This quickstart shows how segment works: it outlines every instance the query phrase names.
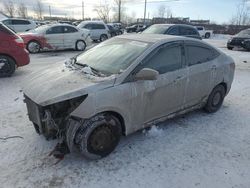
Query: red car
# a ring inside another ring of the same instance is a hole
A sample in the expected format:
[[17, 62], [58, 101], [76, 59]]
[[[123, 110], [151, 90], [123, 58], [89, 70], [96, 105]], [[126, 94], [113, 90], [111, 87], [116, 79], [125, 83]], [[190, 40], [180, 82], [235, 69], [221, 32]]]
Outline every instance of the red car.
[[19, 67], [29, 64], [30, 60], [28, 51], [25, 48], [23, 40], [11, 30], [4, 25], [0, 23], [0, 77], [5, 77], [10, 76], [14, 73], [16, 68]]

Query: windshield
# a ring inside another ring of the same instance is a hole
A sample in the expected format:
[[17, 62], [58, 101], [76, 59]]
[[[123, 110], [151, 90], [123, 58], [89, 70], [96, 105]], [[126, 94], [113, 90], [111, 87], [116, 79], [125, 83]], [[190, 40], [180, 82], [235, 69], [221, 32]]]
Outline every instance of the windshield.
[[78, 64], [87, 65], [100, 72], [107, 75], [118, 74], [122, 72], [128, 68], [136, 58], [137, 58], [149, 47], [149, 43], [147, 43], [136, 41], [125, 39], [114, 38], [103, 43], [82, 54], [77, 57], [77, 62]]
[[242, 37], [250, 37], [250, 30], [248, 29], [249, 30], [244, 30], [237, 34], [237, 36]]
[[152, 34], [164, 34], [166, 31], [170, 26], [168, 25], [154, 25], [150, 27], [141, 33]]

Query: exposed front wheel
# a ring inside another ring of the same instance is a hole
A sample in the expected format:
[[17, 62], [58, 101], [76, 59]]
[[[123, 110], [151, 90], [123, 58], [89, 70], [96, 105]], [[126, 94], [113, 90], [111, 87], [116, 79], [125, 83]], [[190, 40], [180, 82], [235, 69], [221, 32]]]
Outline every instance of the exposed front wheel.
[[79, 51], [84, 51], [86, 48], [86, 43], [83, 41], [77, 41], [76, 44], [76, 50]]
[[41, 45], [36, 41], [30, 41], [27, 45], [27, 49], [29, 52], [30, 53], [38, 53], [40, 51], [41, 47]]
[[207, 39], [211, 37], [211, 34], [210, 33], [206, 33], [205, 36], [206, 40]]
[[119, 119], [112, 115], [108, 114], [100, 114], [90, 119], [85, 121], [76, 132], [74, 141], [76, 146], [85, 157], [89, 159], [98, 159], [104, 157], [108, 155], [115, 149], [119, 142], [121, 135], [121, 124], [119, 120]]
[[226, 92], [224, 86], [220, 85], [219, 85], [215, 87], [209, 96], [207, 103], [204, 109], [205, 109], [206, 112], [211, 113], [217, 112], [221, 107], [223, 103]]
[[11, 58], [7, 56], [3, 55], [0, 55], [0, 77], [8, 77], [12, 75], [15, 71], [16, 67], [15, 61]]

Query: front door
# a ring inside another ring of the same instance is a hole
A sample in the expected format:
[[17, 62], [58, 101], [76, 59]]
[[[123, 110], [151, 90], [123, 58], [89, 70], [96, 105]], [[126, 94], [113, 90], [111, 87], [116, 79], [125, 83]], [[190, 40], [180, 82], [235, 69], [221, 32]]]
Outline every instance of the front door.
[[146, 124], [152, 121], [166, 116], [178, 111], [182, 109], [184, 98], [185, 89], [187, 80], [187, 70], [183, 64], [184, 60], [184, 50], [182, 42], [178, 42], [168, 45], [164, 45], [160, 47], [147, 57], [143, 63], [137, 67], [138, 71], [144, 68], [150, 68], [158, 71], [159, 73], [157, 80], [151, 81], [136, 81], [132, 83], [132, 95], [134, 95], [134, 104], [133, 108], [138, 108], [138, 114], [135, 114], [135, 116], [139, 115], [139, 112], [143, 114], [143, 124]]
[[64, 37], [63, 26], [56, 26], [49, 28], [46, 32], [45, 37], [47, 45], [47, 48], [54, 49], [54, 50], [59, 49], [63, 49], [64, 47]]

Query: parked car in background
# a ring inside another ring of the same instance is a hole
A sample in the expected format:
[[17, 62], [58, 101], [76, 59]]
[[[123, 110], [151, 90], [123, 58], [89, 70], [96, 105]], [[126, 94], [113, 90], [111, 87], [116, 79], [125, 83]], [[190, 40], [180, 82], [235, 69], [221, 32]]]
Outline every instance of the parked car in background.
[[66, 65], [62, 64], [51, 66], [43, 72], [38, 73], [29, 79], [23, 91], [28, 111], [29, 118], [33, 123], [37, 132], [49, 138], [55, 138], [59, 135], [61, 141], [54, 150], [54, 155], [62, 156], [70, 151], [77, 149], [87, 158], [96, 159], [107, 156], [115, 149], [122, 135], [128, 135], [137, 131], [178, 115], [186, 113], [195, 109], [203, 108], [209, 113], [213, 113], [219, 110], [226, 96], [230, 90], [234, 76], [235, 64], [232, 58], [203, 41], [190, 38], [151, 34], [121, 35], [106, 41], [68, 61]]
[[230, 38], [227, 43], [227, 47], [230, 51], [231, 50], [235, 47], [241, 47], [245, 49], [250, 51], [250, 28], [245, 30], [244, 30], [239, 33], [231, 38], [231, 40]]
[[154, 24], [144, 31], [141, 33], [148, 34], [162, 34], [171, 35], [182, 36], [199, 39], [202, 39], [199, 33], [195, 27], [189, 25], [181, 24]]
[[5, 19], [1, 21], [4, 24], [16, 32], [23, 32], [31, 30], [36, 28], [37, 26], [36, 22], [31, 20], [24, 19], [8, 18], [9, 19]]
[[70, 49], [74, 49], [79, 51], [83, 51], [86, 49], [87, 43], [87, 39], [89, 36], [89, 31], [85, 29], [86, 30], [82, 30], [74, 26], [66, 24], [53, 24], [51, 25], [47, 25], [41, 26], [35, 29], [28, 32], [22, 33], [20, 33], [20, 35], [24, 41], [25, 44], [27, 49], [30, 53], [37, 53], [41, 50], [53, 50]]
[[211, 37], [213, 34], [213, 30], [206, 30], [205, 27], [201, 26], [196, 26], [197, 29], [200, 34], [200, 36], [207, 39]]
[[101, 42], [106, 40], [111, 37], [108, 26], [103, 22], [101, 21], [82, 21], [77, 27], [80, 29], [88, 29], [90, 32], [90, 38], [94, 41], [101, 41]]
[[136, 32], [142, 28], [143, 28], [143, 25], [141, 24], [136, 24], [125, 28], [126, 32], [129, 33]]
[[110, 32], [111, 36], [112, 37], [123, 34], [123, 31], [117, 27], [115, 27], [111, 24], [107, 24], [108, 27]]
[[0, 45], [0, 77], [3, 77], [10, 76], [15, 72], [16, 68], [16, 67], [20, 67], [29, 64], [30, 60], [28, 51], [25, 48], [23, 40], [16, 34], [11, 30], [4, 25], [5, 24], [0, 23], [0, 40], [1, 38]]
[[109, 25], [113, 27], [116, 31], [116, 35], [120, 35], [124, 33], [124, 29], [122, 27], [121, 23], [109, 23], [106, 25], [110, 26]]

